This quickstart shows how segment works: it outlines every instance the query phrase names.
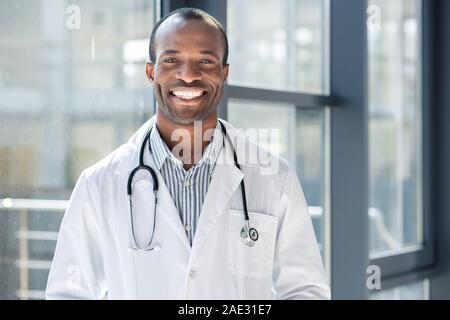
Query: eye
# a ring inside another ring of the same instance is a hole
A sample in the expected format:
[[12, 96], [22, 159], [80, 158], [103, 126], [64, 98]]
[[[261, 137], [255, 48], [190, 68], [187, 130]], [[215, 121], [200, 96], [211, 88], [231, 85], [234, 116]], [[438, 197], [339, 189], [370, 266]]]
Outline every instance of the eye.
[[162, 60], [162, 62], [167, 63], [175, 63], [176, 61], [176, 59], [174, 58], [166, 58]]
[[209, 59], [205, 59], [207, 58], [201, 60], [202, 65], [203, 64], [213, 64], [214, 62], [213, 60]]

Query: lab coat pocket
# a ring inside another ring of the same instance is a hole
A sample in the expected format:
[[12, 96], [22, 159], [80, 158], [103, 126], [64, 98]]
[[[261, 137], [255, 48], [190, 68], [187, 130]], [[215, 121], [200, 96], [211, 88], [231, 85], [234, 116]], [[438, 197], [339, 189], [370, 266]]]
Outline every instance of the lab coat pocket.
[[260, 277], [266, 277], [272, 274], [276, 238], [278, 221], [277, 217], [266, 214], [254, 212], [249, 212], [250, 222], [250, 226], [257, 230], [259, 237], [254, 246], [252, 247], [245, 245], [241, 238], [240, 233], [244, 223], [244, 214], [242, 210], [234, 210], [229, 210], [228, 231], [228, 266], [232, 273], [243, 276]]
[[[165, 277], [161, 276], [162, 271], [160, 267], [162, 258], [161, 251], [156, 251], [154, 250], [150, 251], [134, 250], [130, 249], [129, 253], [132, 260], [133, 268], [132, 267], [133, 273], [135, 289], [136, 299], [157, 299], [160, 297], [166, 298], [168, 294], [166, 287], [168, 286], [164, 283]], [[154, 289], [158, 287], [158, 291]]]

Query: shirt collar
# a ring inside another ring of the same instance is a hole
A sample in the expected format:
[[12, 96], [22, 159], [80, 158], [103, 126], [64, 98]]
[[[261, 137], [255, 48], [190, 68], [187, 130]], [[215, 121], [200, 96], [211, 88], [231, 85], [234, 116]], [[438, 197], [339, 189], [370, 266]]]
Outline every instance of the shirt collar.
[[[181, 167], [183, 166], [182, 162], [174, 156], [165, 143], [162, 139], [158, 130], [155, 121], [150, 137], [150, 141], [151, 153], [157, 170], [161, 170], [162, 165], [163, 165], [168, 157], [172, 162]], [[218, 120], [212, 136], [211, 142], [206, 146], [205, 150], [201, 159], [196, 165], [202, 165], [205, 163], [209, 164], [214, 167], [220, 152], [223, 142], [224, 137], [220, 127], [219, 120]]]

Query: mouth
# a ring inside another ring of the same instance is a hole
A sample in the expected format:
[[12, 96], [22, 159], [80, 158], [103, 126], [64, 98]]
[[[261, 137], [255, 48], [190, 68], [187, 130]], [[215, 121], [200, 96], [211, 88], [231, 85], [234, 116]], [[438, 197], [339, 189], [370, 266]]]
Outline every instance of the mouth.
[[169, 91], [169, 95], [174, 102], [182, 103], [185, 105], [195, 105], [199, 104], [207, 95], [209, 93], [205, 90], [197, 88], [179, 88]]

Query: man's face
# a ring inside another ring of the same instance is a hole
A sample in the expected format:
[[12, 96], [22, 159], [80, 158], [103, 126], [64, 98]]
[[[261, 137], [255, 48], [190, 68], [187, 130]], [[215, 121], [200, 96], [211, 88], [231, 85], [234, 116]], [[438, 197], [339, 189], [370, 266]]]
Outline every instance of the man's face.
[[209, 23], [202, 20], [186, 20], [178, 16], [172, 16], [165, 21], [158, 30], [155, 39], [155, 51], [156, 61], [148, 63], [146, 69], [148, 78], [154, 84], [154, 92], [159, 108], [165, 116], [175, 123], [185, 125], [191, 125], [196, 121], [200, 121], [217, 112], [217, 108], [223, 93], [223, 86], [228, 74], [228, 65], [223, 64], [224, 47], [222, 35], [219, 30]]

